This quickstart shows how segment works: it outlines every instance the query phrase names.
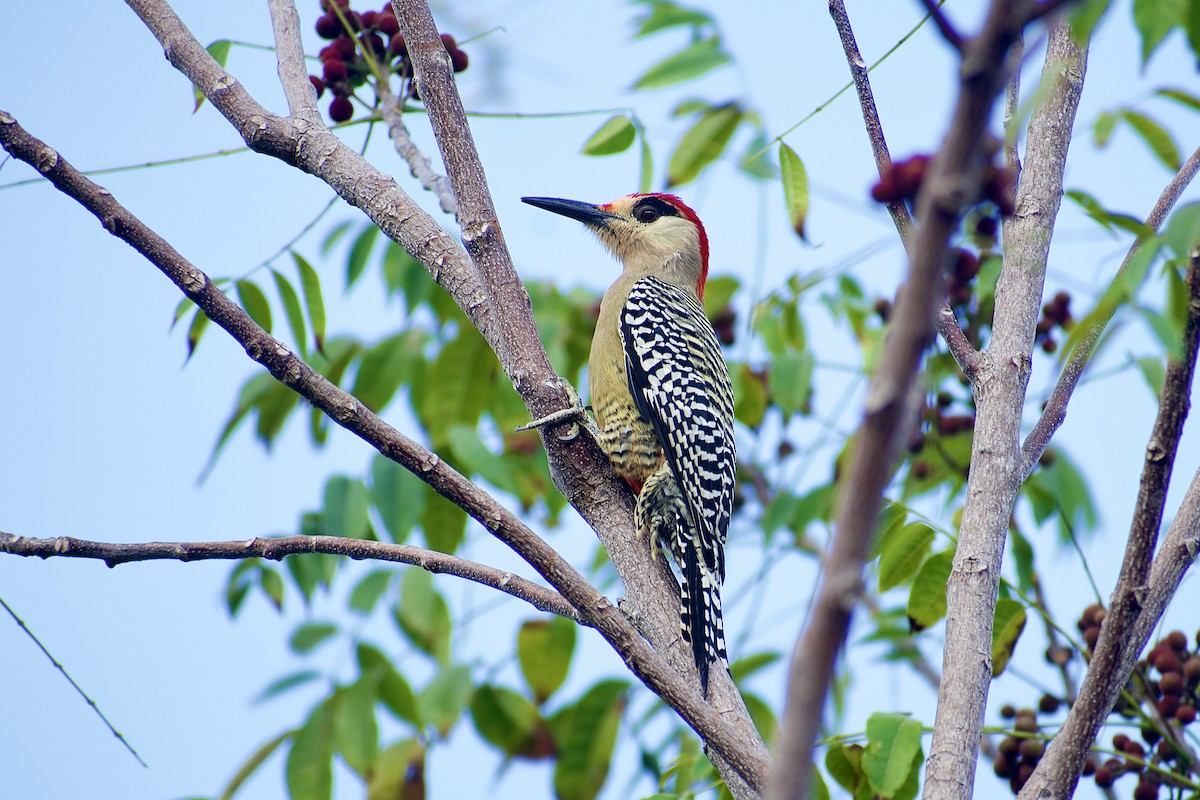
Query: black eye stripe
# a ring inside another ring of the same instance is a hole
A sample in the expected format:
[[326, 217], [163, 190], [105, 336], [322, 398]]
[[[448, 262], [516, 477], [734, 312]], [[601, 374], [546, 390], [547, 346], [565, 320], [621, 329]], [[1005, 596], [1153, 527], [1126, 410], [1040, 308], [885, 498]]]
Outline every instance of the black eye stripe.
[[664, 216], [679, 216], [679, 212], [674, 206], [658, 197], [646, 197], [639, 200], [634, 209], [634, 218], [640, 221], [648, 223]]

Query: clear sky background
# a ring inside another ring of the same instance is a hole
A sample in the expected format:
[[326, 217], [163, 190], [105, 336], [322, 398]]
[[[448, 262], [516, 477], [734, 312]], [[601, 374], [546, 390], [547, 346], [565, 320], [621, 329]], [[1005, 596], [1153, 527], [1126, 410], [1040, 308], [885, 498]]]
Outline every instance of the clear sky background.
[[[221, 331], [211, 330], [187, 367], [183, 331], [167, 332], [179, 293], [163, 276], [47, 184], [0, 191], [0, 529], [34, 537], [65, 535], [108, 541], [221, 540], [293, 532], [300, 513], [317, 507], [328, 475], [363, 473], [374, 453], [336, 428], [322, 451], [311, 447], [304, 424], [293, 422], [269, 454], [244, 430], [232, 439], [207, 482], [197, 480], [242, 382], [257, 369]], [[285, 638], [298, 621], [338, 616], [345, 598], [321, 599], [309, 613], [290, 595], [283, 620], [257, 595], [232, 622], [221, 595], [231, 564], [155, 562], [108, 569], [96, 561], [0, 559], [0, 596], [16, 610], [151, 765], [139, 767], [10, 619], [0, 616], [0, 766], [6, 798], [172, 798], [216, 793], [256, 746], [302, 720], [318, 695], [313, 687], [264, 704], [253, 700], [275, 677], [309, 665], [336, 673], [347, 657], [336, 644], [304, 663], [288, 651]], [[637, 75], [682, 44], [674, 34], [631, 43], [636, 5], [487, 1], [434, 9], [441, 28], [463, 39], [501, 27], [468, 47], [473, 65], [459, 80], [469, 110], [530, 113], [634, 108], [649, 127], [661, 184], [667, 154], [682, 131], [668, 110], [699, 89], [711, 100], [744, 96], [778, 134], [832, 96], [849, 76], [824, 3], [700, 4], [716, 16], [736, 64], [683, 91], [629, 92]], [[123, 4], [70, 1], [53, 5], [9, 4], [0, 31], [0, 106], [81, 169], [115, 167], [242, 146], [233, 129], [208, 105], [193, 115], [190, 85], [164, 61], [159, 44]], [[771, 288], [796, 271], [850, 272], [871, 287], [892, 292], [903, 265], [902, 251], [886, 214], [866, 199], [875, 172], [854, 95], [850, 91], [786, 139], [808, 165], [814, 191], [809, 247], [790, 234], [777, 184], [752, 185], [725, 162], [680, 192], [708, 225], [714, 274], [736, 274], [747, 287]], [[243, 276], [294, 236], [332, 196], [328, 187], [275, 161], [248, 153], [183, 165], [107, 175], [97, 180], [210, 276]], [[579, 227], [518, 203], [530, 193], [604, 202], [637, 189], [638, 164], [633, 154], [590, 160], [577, 153], [606, 114], [550, 119], [475, 119], [472, 124], [509, 245], [522, 275], [601, 289], [616, 268]], [[1147, 97], [1158, 86], [1199, 89], [1194, 64], [1176, 33], [1142, 72], [1127, 1], [1118, 0], [1093, 49], [1066, 184], [1090, 191], [1115, 210], [1143, 217], [1170, 176], [1126, 130], [1101, 152], [1091, 145], [1089, 127], [1100, 110], [1135, 103], [1176, 130], [1185, 153], [1196, 147], [1196, 116]], [[1118, 568], [1154, 405], [1137, 372], [1105, 370], [1156, 350], [1140, 322], [1126, 318], [1094, 379], [1079, 392], [1058, 441], [1084, 469], [1100, 504], [1102, 523], [1086, 550], [1106, 599]], [[934, 31], [924, 28], [872, 75], [885, 130], [896, 157], [937, 147], [953, 95], [953, 61]], [[747, 599], [761, 550], [735, 531], [730, 550], [728, 627], [752, 632], [744, 650], [788, 649], [801, 625], [814, 575], [810, 561], [792, 556], [777, 569], [761, 614]], [[549, 797], [549, 769], [519, 764], [504, 772], [465, 719], [429, 760], [431, 797]], [[1112, 274], [1126, 247], [1071, 210], [1062, 216], [1051, 256], [1048, 288], [1072, 291], [1079, 317]], [[332, 334], [349, 331], [369, 340], [388, 332], [400, 310], [385, 303], [376, 273], [343, 296], [344, 253], [322, 260], [316, 242], [336, 221], [364, 217], [342, 205], [298, 246], [322, 271]], [[856, 648], [845, 730], [854, 730], [874, 710], [909, 711], [931, 723], [934, 695], [906, 670], [877, 668], [879, 649]], [[529, 615], [525, 608], [448, 577], [436, 584], [472, 615], [454, 655], [466, 663], [513, 643], [487, 634]], [[841, 402], [851, 380], [835, 368], [854, 356], [843, 332], [819, 337], [817, 418], [792, 432], [801, 444], [813, 442], [825, 426], [851, 431], [858, 406]], [[177, 10], [200, 41], [272, 42], [265, 2], [178, 3]], [[850, 2], [850, 12], [866, 59], [873, 62], [919, 20], [918, 2]], [[1049, 527], [1036, 542], [1053, 610], [1068, 625], [1092, 596], [1076, 555], [1054, 548]], [[1031, 619], [1014, 670], [992, 686], [993, 706], [1037, 697], [1016, 671], [1052, 687], [1039, 626]], [[272, 54], [236, 47], [227, 66], [268, 108], [284, 110]], [[601, 674], [620, 674], [620, 662], [596, 636], [584, 631], [565, 695], [574, 697]], [[580, 566], [591, 555], [592, 533], [573, 519], [549, 538]], [[1197, 434], [1188, 431], [1180, 452], [1168, 515], [1200, 461]], [[379, 131], [368, 155], [430, 207]], [[240, 795], [253, 800], [282, 795], [282, 759], [275, 757]], [[474, 535], [465, 556], [531, 573], [483, 535]], [[653, 788], [629, 783], [632, 762], [615, 768], [604, 797], [640, 796]], [[1189, 578], [1168, 624], [1193, 625], [1200, 592]], [[1055, 374], [1052, 360], [1035, 359], [1029, 417]], [[759, 676], [754, 687], [780, 708], [783, 664]], [[815, 454], [802, 482], [825, 481], [832, 463], [829, 449]], [[365, 632], [401, 652], [390, 623], [377, 614]], [[982, 3], [951, 0], [950, 14], [970, 27]], [[0, 185], [34, 177], [30, 168], [9, 161], [0, 168]], [[311, 30], [317, 3], [300, 5], [310, 54], [322, 46]], [[979, 796], [1006, 797], [1009, 791], [983, 767]], [[395, 402], [384, 417], [412, 431], [403, 403]], [[430, 156], [437, 151], [416, 115], [409, 125]], [[340, 774], [336, 797], [361, 797], [357, 783]], [[805, 305], [815, 332], [829, 329], [816, 302]], [[1031, 56], [1027, 89], [1040, 69], [1039, 54]], [[347, 142], [361, 144], [362, 127], [345, 131]], [[1160, 293], [1153, 284], [1142, 299], [1156, 306]], [[925, 652], [941, 656], [936, 630]]]

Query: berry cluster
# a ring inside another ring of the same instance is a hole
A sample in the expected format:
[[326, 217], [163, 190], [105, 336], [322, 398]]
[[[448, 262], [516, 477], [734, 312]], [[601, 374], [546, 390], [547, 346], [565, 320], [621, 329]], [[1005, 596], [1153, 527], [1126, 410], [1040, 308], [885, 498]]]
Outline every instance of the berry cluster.
[[1058, 344], [1053, 335], [1054, 329], [1057, 327], [1064, 331], [1069, 330], [1075, 323], [1070, 311], [1070, 294], [1064, 291], [1059, 291], [1054, 296], [1051, 301], [1042, 307], [1042, 314], [1036, 326], [1035, 343], [1039, 343], [1044, 353], [1051, 354], [1057, 350]]
[[[407, 81], [406, 95], [419, 100], [405, 42], [390, 2], [378, 11], [357, 12], [349, 9], [349, 0], [321, 0], [322, 16], [318, 17], [315, 25], [317, 34], [331, 42], [318, 53], [322, 63], [321, 76], [310, 75], [310, 79], [319, 99], [327, 88], [333, 96], [329, 109], [330, 119], [337, 124], [353, 118], [354, 108], [350, 99], [356, 88], [365, 84], [376, 70], [399, 75], [402, 81]], [[450, 56], [454, 71], [461, 72], [467, 68], [469, 61], [467, 54], [458, 47], [454, 37], [443, 33], [441, 39]]]
[[[950, 413], [955, 400], [951, 394], [943, 391], [937, 394], [934, 403], [926, 405], [922, 414], [922, 424], [910, 438], [907, 444], [908, 451], [915, 456], [925, 450], [931, 435], [936, 443], [937, 438], [953, 436], [960, 433], [973, 431], [976, 419], [974, 412], [962, 413]], [[912, 462], [911, 473], [913, 477], [922, 480], [932, 477], [935, 471], [931, 462], [919, 457]], [[947, 461], [944, 453], [940, 460]]]
[[[1046, 744], [1044, 740], [1038, 737], [1037, 711], [1031, 708], [1014, 709], [1010, 704], [1001, 708], [1001, 716], [1008, 720], [1013, 720], [1013, 733], [1003, 738], [999, 744], [997, 755], [993, 764], [993, 771], [998, 777], [1007, 778], [1014, 794], [1018, 793], [1029, 779], [1045, 752]], [[1054, 698], [1048, 698], [1053, 701], [1056, 710], [1058, 701]], [[1044, 709], [1048, 704], [1039, 704]]]
[[[917, 154], [905, 160], [893, 163], [871, 190], [871, 197], [877, 202], [884, 203], [915, 200], [923, 183], [931, 157], [924, 154]], [[1014, 213], [1013, 196], [1016, 178], [1015, 171], [1006, 166], [989, 163], [983, 174], [980, 201], [992, 202], [1005, 217]], [[993, 150], [993, 156], [999, 151], [997, 145]]]

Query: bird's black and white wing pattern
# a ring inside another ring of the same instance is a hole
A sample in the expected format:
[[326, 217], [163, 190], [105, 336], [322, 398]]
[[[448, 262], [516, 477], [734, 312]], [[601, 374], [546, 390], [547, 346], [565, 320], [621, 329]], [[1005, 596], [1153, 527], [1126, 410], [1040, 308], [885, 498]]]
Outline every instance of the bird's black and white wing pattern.
[[725, 576], [724, 546], [732, 512], [736, 475], [736, 454], [734, 438], [734, 401], [728, 371], [717, 337], [699, 302], [689, 293], [652, 275], [635, 282], [622, 311], [621, 326], [630, 391], [640, 412], [652, 424], [695, 526], [695, 538], [683, 544], [678, 553], [693, 549], [700, 555], [699, 564], [679, 564], [687, 581], [689, 567], [695, 584], [695, 567], [703, 567], [705, 584], [713, 584], [715, 624], [720, 624], [719, 587]]

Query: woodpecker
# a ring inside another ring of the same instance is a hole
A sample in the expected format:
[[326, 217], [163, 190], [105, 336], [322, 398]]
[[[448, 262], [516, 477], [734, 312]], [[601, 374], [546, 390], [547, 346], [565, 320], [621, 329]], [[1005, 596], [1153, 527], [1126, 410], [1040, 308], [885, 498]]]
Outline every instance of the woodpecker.
[[735, 483], [734, 401], [728, 370], [716, 335], [702, 305], [708, 270], [709, 243], [704, 228], [694, 211], [672, 194], [634, 194], [603, 205], [554, 198], [524, 197], [523, 202], [582, 222], [623, 265], [622, 273], [603, 296], [589, 360], [589, 390], [601, 445], [616, 472], [638, 494], [635, 516], [639, 531], [673, 555], [681, 573], [681, 618], [683, 639], [690, 644], [703, 692], [707, 696], [710, 665], [718, 661], [728, 667], [720, 595], [725, 573], [724, 548], [732, 511]]

